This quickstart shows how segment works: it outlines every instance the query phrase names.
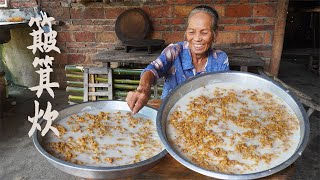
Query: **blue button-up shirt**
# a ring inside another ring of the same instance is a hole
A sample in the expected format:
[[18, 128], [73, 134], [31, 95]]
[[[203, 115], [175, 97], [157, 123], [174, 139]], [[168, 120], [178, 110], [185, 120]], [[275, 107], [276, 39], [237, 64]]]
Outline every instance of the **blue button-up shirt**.
[[151, 71], [157, 79], [165, 76], [165, 81], [161, 98], [164, 99], [170, 91], [174, 89], [177, 86], [182, 83], [187, 79], [202, 73], [208, 72], [212, 72], [225, 71], [229, 70], [229, 65], [228, 58], [225, 52], [219, 50], [213, 49], [208, 49], [208, 58], [207, 63], [203, 72], [196, 72], [194, 66], [192, 62], [192, 57], [190, 52], [189, 43], [185, 41], [186, 42], [179, 42], [175, 44], [171, 44], [163, 50], [159, 57], [148, 65], [143, 71], [142, 74], [146, 71]]

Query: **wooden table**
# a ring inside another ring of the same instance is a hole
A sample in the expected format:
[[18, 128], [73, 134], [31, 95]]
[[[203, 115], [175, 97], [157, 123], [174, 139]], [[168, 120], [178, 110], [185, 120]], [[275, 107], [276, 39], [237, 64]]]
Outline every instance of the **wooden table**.
[[[93, 62], [108, 63], [110, 62], [125, 63], [148, 64], [157, 58], [161, 52], [161, 50], [158, 50], [152, 53], [153, 54], [148, 54], [147, 51], [132, 50], [128, 53], [127, 54], [125, 50], [109, 50], [101, 52], [100, 52], [95, 55], [92, 60]], [[247, 48], [243, 49], [222, 49], [227, 53], [229, 60], [229, 62], [231, 66], [240, 66], [240, 70], [243, 71], [248, 71], [248, 67], [262, 67], [264, 66], [264, 62], [256, 53], [253, 48]]]
[[[295, 49], [284, 49], [282, 53], [282, 55], [286, 56], [307, 56], [309, 57], [308, 66], [308, 70], [313, 71], [316, 69], [318, 70], [318, 75], [320, 75], [320, 49], [318, 48], [299, 48]], [[314, 68], [314, 63], [318, 63], [317, 68]], [[314, 57], [319, 57], [316, 59], [314, 59]]]
[[[148, 171], [144, 173], [137, 175], [133, 177], [126, 178], [124, 178], [128, 180], [135, 179], [173, 179], [171, 180], [178, 179], [188, 179], [193, 180], [193, 179], [197, 180], [208, 179], [214, 179], [209, 177], [208, 177], [193, 171], [187, 168], [181, 164], [168, 154], [157, 164], [157, 165]], [[291, 179], [291, 178], [295, 171], [295, 167], [293, 163], [292, 165], [291, 165], [285, 169], [273, 175], [263, 178], [261, 179], [276, 180], [280, 180]], [[150, 100], [148, 104], [149, 105], [155, 108], [159, 108], [161, 103], [161, 100], [157, 99], [159, 100]]]

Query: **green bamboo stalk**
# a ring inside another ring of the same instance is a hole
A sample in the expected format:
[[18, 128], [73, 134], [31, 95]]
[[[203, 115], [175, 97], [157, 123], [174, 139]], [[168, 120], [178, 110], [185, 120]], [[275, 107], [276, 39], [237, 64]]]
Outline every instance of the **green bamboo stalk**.
[[108, 79], [107, 78], [99, 77], [95, 77], [95, 81], [96, 80], [100, 82], [108, 82]]
[[[116, 89], [129, 90], [134, 90], [138, 87], [134, 85], [118, 84], [114, 84], [114, 88]], [[75, 87], [67, 86], [66, 88], [66, 92], [77, 93], [83, 94], [83, 89], [84, 91], [83, 87]], [[158, 87], [158, 92], [161, 93], [163, 89], [163, 88]], [[152, 92], [154, 91], [154, 87], [151, 88]], [[116, 90], [115, 92], [117, 92]]]
[[113, 79], [114, 83], [123, 84], [134, 84], [138, 85], [140, 82], [140, 80], [136, 80], [124, 79], [114, 79], [114, 81]]
[[97, 97], [97, 100], [108, 100], [108, 98], [106, 97]]
[[85, 67], [82, 66], [70, 65], [66, 65], [65, 67], [65, 71], [68, 72], [83, 72], [83, 68]]
[[[79, 79], [83, 79], [83, 75], [70, 74], [66, 74], [67, 79], [68, 78]], [[95, 79], [100, 82], [108, 82], [108, 79], [106, 78], [100, 77], [96, 77]]]
[[[120, 84], [114, 84], [114, 88], [117, 89], [121, 89], [132, 90], [136, 90], [138, 87], [138, 85], [134, 85]], [[158, 87], [158, 91], [161, 92], [162, 92], [163, 88], [164, 87]], [[154, 91], [154, 87], [151, 87], [151, 90]]]
[[83, 79], [83, 75], [70, 74], [66, 74], [66, 77], [69, 78], [82, 79]]
[[74, 87], [83, 87], [83, 81], [67, 81], [67, 86]]
[[81, 96], [69, 95], [68, 98], [68, 100], [75, 101], [83, 101], [83, 96]]
[[134, 85], [120, 84], [115, 84], [113, 85], [115, 89], [121, 89], [132, 90], [136, 90], [138, 86], [139, 85]]
[[84, 89], [81, 87], [73, 87], [67, 86], [66, 88], [66, 92], [70, 92], [75, 93], [83, 94]]
[[142, 71], [142, 70], [125, 69], [123, 68], [116, 68], [114, 69], [113, 70], [113, 74], [124, 75], [140, 75]]
[[[141, 69], [131, 69], [119, 68], [115, 68], [113, 69], [112, 69], [114, 74], [125, 75], [140, 75], [142, 71]], [[65, 67], [65, 71], [68, 72], [83, 72], [83, 66], [70, 65], [66, 65]]]
[[[118, 84], [114, 84], [114, 87], [117, 89], [133, 90], [135, 90], [137, 86], [133, 85]], [[83, 95], [83, 92], [84, 88], [82, 87], [73, 87], [67, 86], [66, 88], [66, 92], [78, 93], [82, 93]]]
[[[83, 101], [83, 96], [77, 95], [69, 95], [68, 98], [68, 100], [73, 101]], [[122, 91], [116, 91], [115, 94], [116, 97], [126, 97], [128, 92]], [[97, 97], [98, 99], [96, 100], [108, 100], [108, 98], [106, 97]]]
[[[72, 101], [83, 102], [83, 96], [69, 95], [68, 98], [68, 100]], [[115, 97], [118, 98], [123, 98], [127, 96], [127, 92], [123, 91], [119, 91], [115, 92]], [[98, 100], [108, 100], [108, 98], [106, 97], [98, 97], [97, 101]], [[151, 98], [154, 98], [153, 94], [152, 96], [151, 94]]]
[[[114, 83], [123, 84], [136, 84], [138, 85], [140, 81], [138, 80], [122, 79], [114, 79], [114, 81], [113, 79]], [[83, 79], [83, 75], [67, 74], [66, 75], [67, 79], [68, 78]], [[99, 82], [107, 82], [108, 80], [107, 78], [99, 77], [95, 77], [95, 81], [96, 80]], [[72, 81], [68, 81], [71, 83], [72, 85]]]
[[[122, 79], [114, 79], [114, 83], [123, 84], [134, 84], [138, 85], [140, 81], [138, 80]], [[83, 87], [83, 82], [79, 81], [67, 81], [67, 85], [77, 87]], [[104, 81], [100, 81], [98, 82], [103, 82], [105, 81], [106, 83], [105, 79], [99, 79], [98, 77], [98, 80], [97, 79], [96, 77], [97, 82], [99, 80], [103, 80]]]
[[129, 92], [123, 91], [116, 91], [114, 95], [117, 97], [126, 97], [128, 93]]
[[[128, 92], [122, 91], [118, 91], [120, 92], [115, 93], [115, 98], [119, 98], [124, 100], [127, 95]], [[154, 99], [155, 98], [153, 94], [151, 95], [151, 99]]]
[[[68, 100], [73, 101], [83, 101], [83, 96], [69, 95], [68, 98]], [[106, 97], [97, 97], [97, 100], [108, 100], [108, 98]]]
[[[68, 98], [69, 102], [70, 101], [76, 102], [74, 101], [79, 102], [83, 102], [83, 96], [79, 96], [69, 95]], [[108, 98], [106, 97], [98, 97], [97, 100], [108, 100]], [[119, 97], [127, 97], [125, 96], [116, 96]]]

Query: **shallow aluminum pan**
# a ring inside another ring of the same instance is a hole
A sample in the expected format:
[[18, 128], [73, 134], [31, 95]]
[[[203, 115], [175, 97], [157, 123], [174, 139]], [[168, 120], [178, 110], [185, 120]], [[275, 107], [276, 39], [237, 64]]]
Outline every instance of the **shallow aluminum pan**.
[[[161, 140], [170, 155], [183, 165], [192, 170], [207, 176], [222, 179], [253, 179], [268, 176], [284, 169], [294, 162], [301, 154], [306, 147], [310, 132], [309, 123], [305, 110], [300, 102], [294, 97], [292, 93], [285, 89], [274, 81], [254, 74], [235, 71], [228, 71], [230, 72], [214, 73], [208, 73], [194, 77], [188, 80], [183, 84], [177, 87], [174, 91], [170, 92], [161, 105], [157, 117], [157, 130]], [[271, 92], [282, 99], [292, 108], [298, 119], [300, 124], [300, 141], [295, 152], [288, 160], [277, 166], [268, 170], [256, 173], [235, 175], [233, 174], [226, 174], [204, 169], [192, 163], [185, 159], [170, 145], [166, 135], [166, 124], [169, 112], [176, 102], [180, 100], [185, 94], [203, 86], [217, 83], [233, 83], [241, 87], [252, 86], [266, 90]]]
[[[69, 174], [85, 178], [96, 179], [110, 179], [126, 177], [136, 175], [148, 170], [158, 163], [160, 159], [164, 157], [168, 153], [164, 150], [158, 154], [146, 160], [136, 163], [127, 165], [110, 167], [99, 167], [79, 165], [74, 164], [66, 162], [51, 155], [42, 147], [42, 136], [40, 135], [40, 131], [39, 131], [33, 135], [33, 140], [34, 144], [37, 149], [52, 165], [61, 170]], [[95, 110], [107, 111], [110, 110], [117, 110], [130, 111], [130, 110], [126, 102], [122, 101], [96, 101], [94, 102], [88, 102], [71, 106], [63, 110], [59, 111], [59, 116], [53, 123], [57, 122], [63, 118], [69, 116], [73, 114]], [[146, 116], [151, 119], [155, 122], [156, 120], [157, 111], [150, 107], [146, 106], [138, 113]], [[42, 127], [46, 124], [41, 122]]]

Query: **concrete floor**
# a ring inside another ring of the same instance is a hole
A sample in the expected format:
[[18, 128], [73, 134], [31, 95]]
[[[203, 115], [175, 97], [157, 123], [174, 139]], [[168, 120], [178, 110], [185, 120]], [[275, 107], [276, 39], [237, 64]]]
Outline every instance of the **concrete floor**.
[[[16, 99], [16, 106], [7, 107], [4, 119], [0, 119], [0, 180], [11, 180], [40, 179], [51, 180], [55, 179], [62, 180], [79, 180], [80, 178], [67, 174], [57, 169], [50, 164], [45, 159], [35, 148], [31, 139], [27, 134], [31, 127], [31, 123], [27, 121], [27, 116], [33, 116], [34, 110], [34, 104], [33, 100], [36, 99], [35, 93], [21, 87], [9, 87], [10, 95]], [[320, 175], [320, 112], [314, 112], [310, 118], [311, 133], [309, 143], [302, 155], [295, 163], [295, 173], [288, 179], [319, 179]], [[290, 85], [314, 98], [318, 102], [320, 102], [320, 77], [306, 70], [303, 60], [282, 60], [280, 69], [279, 78]], [[41, 108], [46, 107], [47, 100], [53, 104], [53, 109], [58, 110], [68, 106], [67, 99], [67, 94], [62, 90], [55, 90], [55, 98], [53, 99], [48, 95], [44, 93], [39, 100]], [[138, 177], [133, 179], [140, 179]]]

